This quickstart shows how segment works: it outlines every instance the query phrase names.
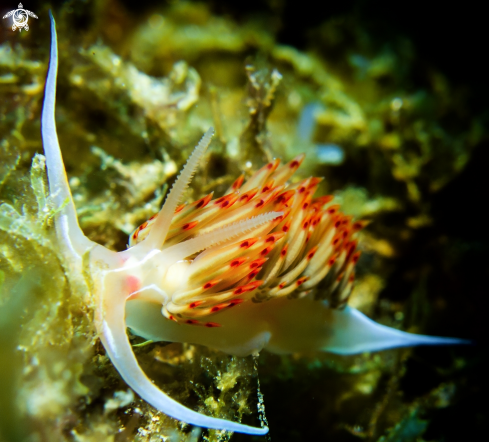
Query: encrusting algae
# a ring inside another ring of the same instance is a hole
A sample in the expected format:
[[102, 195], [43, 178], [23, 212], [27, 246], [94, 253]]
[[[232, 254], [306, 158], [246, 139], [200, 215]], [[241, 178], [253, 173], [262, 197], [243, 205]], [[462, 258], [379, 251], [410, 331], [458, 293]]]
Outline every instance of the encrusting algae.
[[[212, 263], [199, 269], [196, 265], [183, 272], [189, 283], [185, 290], [173, 292], [171, 300], [164, 307], [148, 313], [152, 321], [158, 314], [162, 321], [174, 320], [174, 327], [186, 327], [182, 322], [195, 322], [186, 342], [199, 342], [191, 339], [194, 333], [201, 335], [201, 330], [225, 330], [228, 323], [218, 320], [220, 313], [243, 311], [246, 305], [258, 308], [271, 305], [279, 297], [289, 304], [304, 296], [324, 278], [320, 270], [327, 274], [326, 283], [314, 294], [316, 298], [327, 299], [333, 306], [342, 306], [350, 294], [354, 264], [358, 256], [355, 234], [364, 225], [341, 213], [332, 197], [316, 197], [314, 192], [321, 183], [316, 177], [286, 183], [304, 157], [300, 156], [281, 167], [277, 160], [269, 163], [246, 180], [242, 176], [217, 198], [210, 194], [178, 208], [169, 226], [169, 232], [161, 249], [165, 251], [171, 247], [230, 223], [273, 212], [282, 213], [248, 234], [237, 244], [225, 244], [201, 253], [194, 262]], [[87, 360], [89, 346], [78, 333], [91, 327], [79, 313], [97, 307], [86, 295], [89, 288], [81, 275], [70, 274], [74, 269], [69, 266], [65, 268], [72, 290], [82, 295], [63, 307], [64, 299], [57, 306], [70, 314], [64, 318], [68, 323], [75, 313], [73, 336], [80, 340], [78, 345], [68, 335], [64, 336], [73, 360], [49, 369], [49, 357], [44, 356], [41, 368], [47, 371], [43, 379], [60, 379], [53, 383], [45, 382], [45, 390], [31, 390], [32, 399], [44, 397], [45, 402], [29, 401], [26, 413], [36, 417], [60, 415], [71, 402], [71, 397], [96, 397], [104, 386], [92, 384], [101, 375], [119, 383], [108, 361], [100, 357], [95, 361]], [[206, 410], [199, 406], [202, 413], [234, 421], [250, 411], [247, 388], [253, 396], [254, 383], [242, 379], [257, 376], [248, 361], [248, 375], [239, 375], [235, 357], [229, 357], [210, 351], [210, 359], [226, 361], [222, 367], [232, 381], [222, 382], [223, 374], [212, 373], [217, 390], [222, 392], [222, 396], [214, 399], [215, 392], [202, 392], [202, 381], [196, 381], [195, 391], [199, 391]], [[63, 209], [65, 201], [58, 197], [56, 201], [43, 190], [39, 180], [32, 182], [35, 194], [27, 197], [41, 205], [32, 209], [33, 214], [41, 212], [46, 214], [42, 222], [12, 209], [4, 220], [24, 219], [14, 226], [11, 221], [4, 223], [2, 229], [37, 241], [35, 232], [39, 230], [43, 239], [51, 231], [51, 238], [44, 242], [55, 260], [49, 264], [57, 278], [65, 284], [56, 256], [58, 252], [50, 226]], [[170, 420], [141, 402], [139, 409], [132, 407], [132, 418], [126, 421], [125, 437], [129, 437], [138, 428], [139, 437], [150, 437], [156, 430], [176, 437], [181, 429], [169, 430]], [[118, 425], [110, 419], [100, 418], [78, 423], [70, 432], [78, 439], [111, 437]], [[200, 360], [192, 346], [179, 358], [177, 348], [146, 347], [136, 350], [141, 361], [163, 360], [172, 365], [167, 352], [180, 364], [188, 358]], [[133, 281], [133, 294], [128, 303], [128, 322], [137, 334], [156, 340], [161, 338], [161, 330], [151, 329], [144, 330], [145, 323], [138, 318], [141, 298], [137, 300], [137, 281]], [[133, 398], [124, 383], [120, 383], [120, 388], [114, 398], [107, 401], [104, 416], [110, 416], [120, 407], [127, 407]], [[155, 218], [140, 225], [130, 237], [130, 246], [137, 247], [152, 232]], [[251, 123], [247, 130], [259, 134], [263, 133], [268, 112]], [[230, 413], [223, 406], [229, 399], [230, 395], [241, 404]], [[163, 387], [172, 396], [182, 401], [188, 393]], [[270, 152], [270, 144], [257, 142], [256, 151]], [[152, 430], [144, 430], [139, 423], [151, 416]], [[19, 282], [17, 289], [33, 292], [32, 284]], [[43, 170], [42, 159], [37, 158], [34, 170]], [[66, 298], [72, 298], [65, 285], [58, 293], [65, 293]], [[261, 346], [254, 344], [243, 352], [253, 352]], [[198, 432], [192, 431], [187, 440], [198, 439]], [[253, 137], [242, 137], [242, 143], [251, 142]], [[50, 317], [55, 318], [59, 313], [51, 308]], [[30, 232], [18, 229], [21, 224], [30, 228]], [[195, 373], [186, 372], [188, 379], [194, 379]], [[175, 340], [171, 329], [167, 341]], [[243, 394], [239, 400], [235, 396], [237, 392]], [[83, 407], [90, 407], [90, 398]], [[247, 248], [240, 246], [248, 240]], [[227, 351], [238, 354], [235, 348]], [[2, 213], [10, 209], [4, 205]], [[70, 384], [73, 391], [65, 390]], [[157, 425], [164, 421], [163, 428]]]

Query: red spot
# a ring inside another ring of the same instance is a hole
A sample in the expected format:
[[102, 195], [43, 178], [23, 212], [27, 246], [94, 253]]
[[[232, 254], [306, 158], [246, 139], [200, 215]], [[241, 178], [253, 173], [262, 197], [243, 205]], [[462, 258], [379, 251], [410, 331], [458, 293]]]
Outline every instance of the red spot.
[[251, 200], [256, 194], [258, 191], [259, 190], [255, 188], [245, 193], [240, 196], [238, 201], [242, 201], [247, 200], [247, 202]]
[[205, 322], [205, 327], [211, 328], [215, 327], [219, 327], [222, 326], [218, 323], [212, 322], [207, 322], [206, 324]]
[[249, 281], [250, 280], [257, 276], [257, 274], [260, 272], [258, 271], [262, 268], [259, 268], [259, 270], [251, 272], [248, 276]]
[[268, 163], [266, 166], [266, 168], [270, 170], [271, 169], [273, 168], [274, 164], [275, 163]]
[[302, 207], [303, 210], [307, 209], [309, 205], [309, 203], [307, 202], [305, 202]]
[[264, 249], [260, 252], [261, 257], [262, 256], [266, 256], [271, 250], [271, 249], [272, 248], [268, 247]]
[[260, 258], [255, 260], [250, 263], [249, 267], [252, 269], [259, 267], [260, 267], [268, 260], [265, 258]]
[[328, 262], [329, 266], [331, 266], [335, 263], [336, 257], [332, 257]]
[[279, 284], [278, 288], [279, 286], [279, 290], [280, 289], [284, 288], [286, 285], [286, 283], [282, 283], [280, 284]]
[[307, 258], [308, 260], [309, 258], [309, 260], [313, 258], [317, 250], [318, 246], [316, 246], [308, 253]]
[[148, 225], [148, 222], [144, 222], [139, 228], [141, 230], [145, 229]]
[[311, 177], [310, 180], [310, 184], [309, 182], [308, 189], [314, 188], [313, 187], [315, 186], [323, 180], [323, 178], [315, 177]]
[[247, 284], [241, 287], [243, 291], [243, 292], [247, 292], [252, 291], [259, 287], [259, 286], [263, 284], [263, 281], [259, 280], [260, 281], [254, 281]]
[[299, 278], [296, 283], [298, 287], [299, 286], [301, 285], [305, 282], [309, 279], [307, 276], [306, 276]]
[[212, 307], [210, 311], [214, 313], [215, 312], [219, 311], [221, 308], [222, 307], [216, 306], [214, 307]]
[[349, 235], [349, 230], [347, 229], [344, 231], [343, 231], [342, 235], [344, 239], [348, 237], [347, 236]]
[[231, 194], [220, 198], [214, 202], [215, 205], [219, 205], [222, 209], [227, 207], [231, 207], [236, 201], [239, 197], [235, 194]]
[[257, 239], [258, 238], [251, 238], [244, 241], [240, 244], [240, 248], [246, 248], [246, 249], [250, 247], [256, 243]]
[[281, 256], [284, 257], [286, 256], [288, 247], [288, 243], [281, 251]]
[[202, 301], [196, 301], [194, 302], [193, 302], [189, 304], [189, 308], [191, 309], [195, 308], [201, 304], [202, 304]]
[[133, 237], [133, 239], [137, 239], [139, 234], [139, 228], [134, 232]]
[[233, 295], [238, 295], [243, 293], [244, 292], [243, 287], [245, 286], [241, 286], [237, 288], [233, 291]]
[[169, 319], [176, 322], [176, 320], [174, 316], [173, 315], [169, 315]]
[[199, 323], [198, 322], [197, 320], [193, 320], [189, 319], [185, 321], [187, 322], [186, 323], [190, 325], [194, 325]]
[[221, 281], [218, 279], [219, 280], [214, 280], [208, 281], [208, 282], [204, 284], [203, 289], [206, 290], [211, 288], [217, 284], [217, 283]]
[[356, 221], [352, 226], [353, 231], [358, 231], [364, 228], [368, 223], [368, 221]]
[[270, 235], [270, 237], [269, 235], [265, 241], [266, 242], [275, 242], [275, 237], [272, 235]]
[[244, 175], [242, 174], [241, 176], [236, 179], [232, 186], [233, 189], [236, 190], [241, 187], [242, 184], [244, 179]]
[[175, 213], [178, 213], [183, 210], [183, 209], [186, 205], [187, 204], [183, 204], [179, 206], [175, 209]]
[[354, 280], [355, 275], [352, 273], [349, 278], [349, 282], [352, 283]]
[[334, 245], [337, 245], [340, 239], [340, 238], [338, 235], [334, 237], [332, 241], [333, 246]]
[[300, 163], [296, 160], [293, 160], [290, 164], [290, 166], [288, 166], [292, 169], [295, 169], [299, 167]]
[[278, 195], [277, 198], [277, 202], [287, 203], [295, 194], [295, 191], [293, 190], [289, 190]]
[[283, 226], [282, 231], [284, 232], [288, 232], [290, 228], [291, 223], [290, 221], [288, 222]]
[[244, 302], [244, 299], [234, 299], [234, 300], [230, 302], [227, 306], [228, 308], [233, 307], [240, 304], [240, 303]]
[[264, 193], [268, 191], [269, 190], [271, 189], [267, 186], [266, 186], [262, 188], [261, 193]]
[[303, 186], [302, 186], [298, 189], [298, 193], [301, 194], [305, 192], [306, 188]]
[[259, 207], [263, 206], [264, 202], [264, 200], [260, 199], [259, 201], [255, 206], [255, 208], [259, 208]]
[[282, 238], [285, 234], [281, 232], [276, 232], [274, 233], [269, 235], [265, 238], [265, 242], [269, 242], [271, 237], [272, 239], [273, 237], [273, 241], [276, 242]]
[[150, 221], [156, 218], [158, 214], [155, 214], [149, 218], [149, 222]]
[[326, 211], [330, 214], [334, 214], [338, 209], [336, 207], [332, 207], [330, 208]]
[[279, 210], [283, 212], [283, 214], [277, 217], [274, 221], [274, 222], [277, 221], [277, 224], [281, 223], [279, 222], [287, 218], [290, 213], [290, 210], [286, 209], [287, 205], [284, 205], [276, 209], [277, 211]]
[[131, 276], [127, 276], [126, 281], [127, 288], [129, 293], [132, 293], [140, 289], [140, 279], [134, 276], [130, 275]]
[[309, 220], [306, 220], [303, 224], [303, 229], [307, 229], [309, 226]]
[[341, 221], [339, 220], [337, 221], [336, 221], [334, 225], [335, 225], [335, 228], [337, 228], [341, 225]]
[[357, 263], [360, 257], [361, 253], [360, 251], [359, 251], [355, 253], [352, 258], [352, 262], [355, 264]]
[[230, 263], [230, 267], [233, 268], [237, 267], [244, 263], [247, 259], [246, 257], [242, 257], [234, 260]]
[[322, 206], [332, 201], [333, 197], [332, 195], [326, 195], [317, 198], [314, 200], [316, 203]]
[[347, 248], [347, 260], [349, 260], [349, 259], [354, 251], [355, 251], [357, 245], [357, 241], [352, 241], [348, 243]]
[[191, 222], [186, 224], [182, 226], [182, 230], [187, 231], [185, 230], [189, 230], [193, 228], [197, 225], [199, 221], [193, 221]]
[[195, 203], [194, 203], [196, 208], [199, 209], [204, 207], [207, 206], [211, 199], [213, 194], [211, 193], [206, 196], [202, 198]]

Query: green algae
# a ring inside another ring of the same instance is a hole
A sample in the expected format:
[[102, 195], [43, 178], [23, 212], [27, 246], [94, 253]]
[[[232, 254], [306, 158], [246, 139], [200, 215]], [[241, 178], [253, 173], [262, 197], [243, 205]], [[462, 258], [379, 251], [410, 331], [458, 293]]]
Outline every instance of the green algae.
[[[464, 96], [453, 92], [444, 75], [431, 72], [423, 87], [410, 82], [410, 64], [415, 62], [414, 50], [406, 42], [401, 50], [380, 49], [357, 35], [342, 53], [343, 64], [328, 60], [317, 47], [351, 31], [352, 23], [329, 22], [317, 29], [317, 44], [304, 51], [276, 44], [273, 32], [257, 20], [239, 25], [231, 19], [214, 15], [207, 5], [181, 2], [132, 21], [132, 32], [116, 31], [131, 15], [122, 10], [120, 21], [111, 19], [106, 27], [98, 19], [73, 39], [75, 16], [67, 7], [59, 11], [60, 66], [57, 111], [58, 131], [81, 225], [90, 238], [116, 250], [124, 249], [129, 232], [159, 209], [164, 195], [195, 141], [208, 126], [215, 125], [218, 133], [207, 159], [209, 166], [197, 174], [187, 198], [196, 198], [211, 189], [225, 190], [242, 169], [248, 174], [274, 155], [288, 159], [303, 151], [310, 153], [299, 173], [325, 177], [321, 191], [333, 193], [350, 214], [373, 221], [360, 238], [365, 258], [360, 264], [351, 303], [390, 326], [417, 329], [436, 311], [444, 313], [443, 301], [429, 294], [427, 280], [434, 271], [430, 266], [405, 268], [402, 261], [420, 232], [436, 223], [431, 199], [461, 173], [484, 134], [483, 119], [472, 115], [470, 121], [456, 110], [464, 107]], [[7, 440], [94, 441], [241, 440], [244, 436], [194, 429], [165, 416], [132, 395], [103, 352], [93, 329], [91, 304], [84, 284], [64, 270], [51, 223], [57, 208], [50, 203], [42, 157], [32, 155], [41, 151], [39, 116], [48, 49], [47, 25], [40, 24], [37, 35], [45, 40], [44, 50], [29, 49], [28, 41], [0, 45], [1, 140], [0, 145], [0, 306], [2, 376], [8, 388], [1, 398], [3, 437]], [[401, 398], [409, 350], [346, 358], [328, 355], [261, 356], [259, 370], [272, 432], [283, 440], [312, 440], [318, 433], [346, 441], [350, 437], [378, 441], [417, 440], [427, 429], [424, 413], [451, 405], [459, 385], [448, 380], [464, 367], [442, 374], [423, 398]], [[194, 346], [151, 344], [135, 351], [147, 374], [175, 399], [212, 416], [257, 423], [257, 372], [251, 358], [237, 358]], [[339, 145], [345, 152], [345, 162], [334, 168], [314, 160], [315, 145], [326, 142]], [[300, 140], [296, 128], [304, 106], [317, 101], [321, 108], [314, 114], [312, 140]], [[108, 2], [90, 2], [76, 14], [108, 16]], [[391, 279], [400, 274], [410, 291], [403, 299], [385, 297], [398, 287]], [[450, 124], [456, 116], [462, 122]]]

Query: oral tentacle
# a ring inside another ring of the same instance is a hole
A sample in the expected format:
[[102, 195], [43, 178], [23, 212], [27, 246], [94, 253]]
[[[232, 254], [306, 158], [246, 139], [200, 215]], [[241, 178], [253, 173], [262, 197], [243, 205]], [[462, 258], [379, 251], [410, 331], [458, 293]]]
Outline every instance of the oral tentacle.
[[268, 432], [268, 428], [258, 428], [204, 415], [188, 408], [171, 398], [151, 382], [139, 365], [133, 351], [126, 333], [125, 312], [125, 301], [121, 302], [119, 300], [105, 310], [105, 315], [102, 321], [101, 330], [101, 340], [112, 362], [124, 380], [140, 397], [159, 410], [169, 416], [192, 425], [213, 429], [237, 432], [255, 435], [263, 435]]
[[55, 22], [50, 10], [51, 36], [50, 61], [46, 81], [41, 120], [41, 132], [46, 160], [50, 194], [57, 207], [64, 207], [57, 216], [56, 225], [56, 233], [66, 258], [73, 258], [80, 264], [83, 254], [89, 249], [96, 245], [85, 236], [78, 223], [75, 207], [68, 182], [62, 157], [56, 129], [55, 118], [56, 84], [58, 61], [57, 38]]

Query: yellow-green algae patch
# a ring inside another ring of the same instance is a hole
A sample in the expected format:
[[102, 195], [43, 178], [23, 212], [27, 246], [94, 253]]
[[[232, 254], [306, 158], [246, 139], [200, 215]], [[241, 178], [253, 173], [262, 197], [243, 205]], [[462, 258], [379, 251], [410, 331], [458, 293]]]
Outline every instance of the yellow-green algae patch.
[[[6, 384], [11, 393], [2, 397], [2, 411], [12, 414], [12, 420], [6, 421], [8, 434], [12, 437], [26, 436], [26, 426], [21, 422], [56, 422], [66, 416], [66, 410], [73, 405], [74, 401], [90, 392], [81, 379], [85, 364], [89, 364], [93, 334], [91, 323], [87, 315], [86, 296], [78, 283], [68, 284], [59, 257], [52, 225], [53, 217], [58, 208], [53, 207], [47, 192], [44, 157], [37, 155], [33, 160], [30, 177], [30, 187], [11, 204], [5, 202], [0, 205], [0, 267], [6, 276], [2, 286], [2, 336], [9, 336], [3, 349], [2, 361], [7, 368], [10, 363], [11, 377]], [[40, 428], [41, 433], [53, 429]]]

